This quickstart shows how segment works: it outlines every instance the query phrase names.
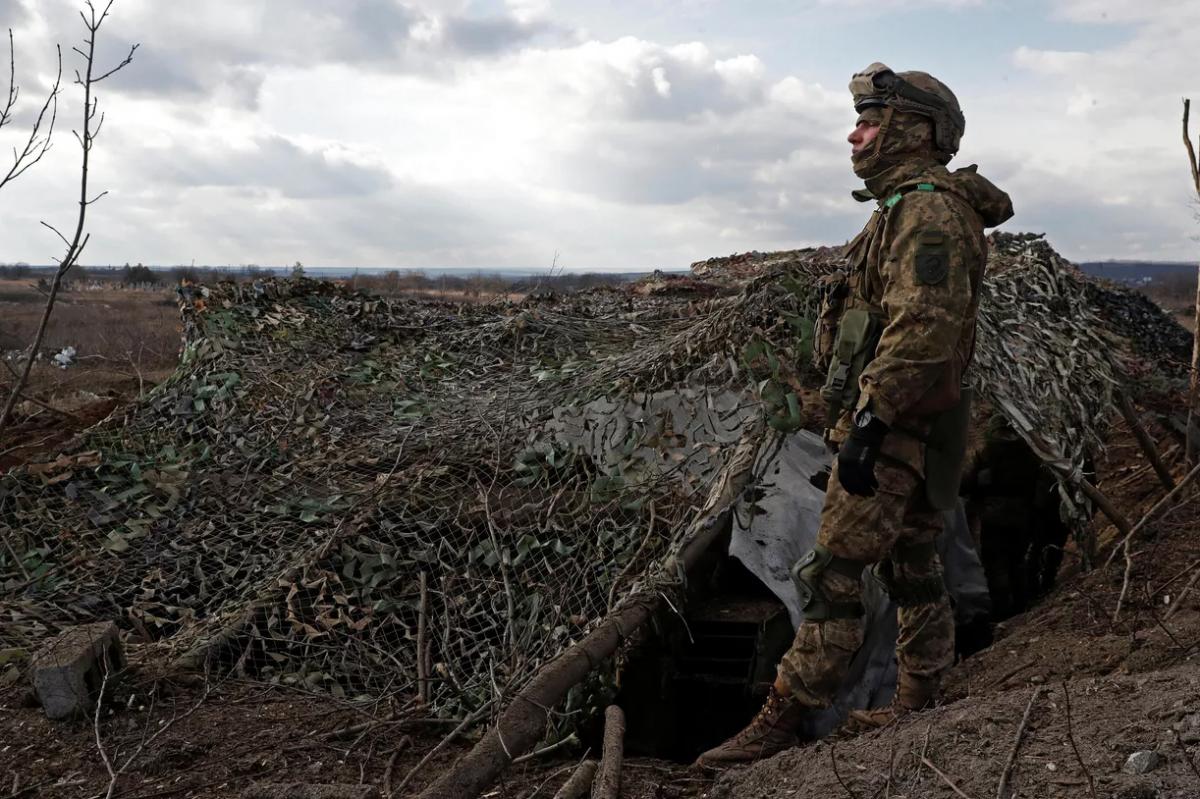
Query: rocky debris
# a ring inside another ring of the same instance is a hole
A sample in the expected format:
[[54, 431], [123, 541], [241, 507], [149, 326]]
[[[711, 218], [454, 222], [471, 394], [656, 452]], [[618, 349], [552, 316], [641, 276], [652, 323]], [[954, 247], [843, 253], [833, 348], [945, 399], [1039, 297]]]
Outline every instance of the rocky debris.
[[106, 676], [124, 667], [124, 659], [116, 625], [112, 622], [100, 622], [67, 629], [47, 641], [31, 660], [31, 675], [34, 692], [47, 717], [54, 720], [61, 720], [83, 716], [90, 712], [96, 695]]
[[1126, 761], [1123, 767], [1123, 771], [1129, 774], [1145, 774], [1155, 769], [1159, 764], [1160, 758], [1157, 752], [1146, 750], [1132, 753]]

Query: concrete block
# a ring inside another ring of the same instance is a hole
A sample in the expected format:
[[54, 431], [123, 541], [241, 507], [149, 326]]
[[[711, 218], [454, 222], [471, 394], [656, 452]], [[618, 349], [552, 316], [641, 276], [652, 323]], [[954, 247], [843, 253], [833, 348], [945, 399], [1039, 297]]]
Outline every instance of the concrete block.
[[85, 716], [90, 714], [106, 670], [111, 674], [125, 666], [117, 628], [114, 622], [101, 622], [68, 628], [46, 642], [31, 659], [30, 668], [34, 692], [48, 718], [56, 720]]

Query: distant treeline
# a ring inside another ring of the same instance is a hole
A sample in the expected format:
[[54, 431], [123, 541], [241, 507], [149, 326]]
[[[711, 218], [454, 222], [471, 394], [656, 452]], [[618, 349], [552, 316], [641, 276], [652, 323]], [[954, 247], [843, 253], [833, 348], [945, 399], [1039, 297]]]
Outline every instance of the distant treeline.
[[[139, 263], [135, 265], [126, 264], [122, 267], [86, 267], [78, 265], [71, 268], [66, 277], [67, 281], [77, 284], [90, 282], [136, 284], [173, 284], [185, 279], [195, 282], [237, 279], [250, 279], [270, 275], [267, 270], [248, 268], [234, 270], [211, 268], [177, 267], [166, 269], [153, 269]], [[25, 264], [5, 265], [0, 264], [0, 279], [24, 279], [35, 277], [42, 281], [50, 281], [57, 270], [53, 267], [36, 267]]]
[[[565, 293], [603, 286], [620, 286], [637, 278], [641, 274], [621, 273], [570, 273], [516, 277], [480, 271], [474, 274], [428, 274], [419, 270], [393, 270], [383, 273], [358, 273], [335, 277], [307, 274], [302, 264], [297, 263], [288, 271], [271, 270], [251, 265], [234, 268], [199, 267], [182, 266], [153, 269], [140, 264], [118, 267], [73, 267], [67, 279], [73, 287], [97, 283], [166, 287], [183, 282], [213, 284], [223, 281], [243, 282], [278, 277], [310, 277], [344, 283], [353, 289], [383, 294], [452, 294], [479, 297], [507, 294], [526, 294], [538, 291]], [[55, 268], [17, 264], [0, 266], [0, 279], [25, 279], [33, 277], [45, 282], [52, 278]]]
[[355, 274], [345, 280], [352, 289], [384, 294], [440, 294], [463, 294], [474, 297], [493, 296], [510, 293], [525, 294], [537, 291], [566, 293], [603, 286], [621, 286], [634, 278], [628, 274], [598, 273], [572, 273], [514, 278], [480, 272], [474, 275], [428, 275], [424, 272], [394, 270], [381, 274]]
[[1102, 262], [1083, 262], [1078, 265], [1085, 273], [1118, 282], [1144, 284], [1182, 278], [1195, 282], [1197, 267], [1197, 263], [1178, 262], [1127, 261], [1106, 261]]

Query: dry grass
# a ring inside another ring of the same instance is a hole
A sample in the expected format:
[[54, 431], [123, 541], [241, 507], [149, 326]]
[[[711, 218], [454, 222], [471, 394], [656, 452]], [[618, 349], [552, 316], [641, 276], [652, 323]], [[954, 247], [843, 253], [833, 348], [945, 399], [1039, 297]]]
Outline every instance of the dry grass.
[[1188, 329], [1194, 331], [1196, 323], [1196, 299], [1197, 277], [1194, 273], [1190, 275], [1181, 275], [1154, 282], [1142, 289], [1144, 293], [1156, 302]]
[[[70, 345], [76, 348], [78, 362], [65, 370], [47, 364], [45, 356], [32, 370], [29, 391], [38, 397], [69, 409], [97, 396], [135, 395], [169, 373], [178, 361], [181, 328], [178, 307], [172, 290], [136, 291], [116, 287], [95, 291], [72, 291], [59, 294], [41, 350], [46, 357]], [[32, 342], [44, 308], [45, 295], [37, 289], [35, 280], [0, 280], [0, 354], [14, 370], [20, 367], [18, 355]], [[0, 390], [14, 381], [8, 371], [0, 368]]]

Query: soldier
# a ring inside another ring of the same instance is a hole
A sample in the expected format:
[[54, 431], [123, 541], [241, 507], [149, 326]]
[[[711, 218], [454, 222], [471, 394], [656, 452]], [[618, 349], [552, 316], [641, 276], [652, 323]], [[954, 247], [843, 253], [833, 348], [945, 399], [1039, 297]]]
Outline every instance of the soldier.
[[[992, 604], [992, 620], [998, 622], [1026, 610], [1030, 603], [1049, 592], [1053, 587], [1070, 529], [1061, 516], [1061, 505], [1056, 478], [1001, 414], [996, 413], [988, 420], [977, 464], [964, 479], [963, 493], [970, 498], [968, 513], [978, 519], [980, 557], [986, 573]], [[1094, 470], [1088, 457], [1084, 466], [1084, 474], [1094, 480]]]
[[809, 713], [829, 706], [863, 637], [861, 595], [864, 568], [871, 567], [898, 605], [898, 687], [890, 707], [854, 713], [859, 726], [882, 726], [900, 715], [929, 706], [934, 701], [940, 676], [953, 660], [953, 619], [933, 541], [942, 528], [940, 508], [956, 499], [966, 427], [947, 437], [941, 434], [966, 418], [960, 385], [973, 350], [979, 289], [986, 258], [984, 228], [998, 225], [1013, 214], [1008, 196], [969, 167], [951, 173], [945, 166], [957, 151], [966, 124], [954, 94], [941, 82], [923, 72], [897, 73], [877, 62], [853, 77], [850, 86], [858, 119], [849, 137], [853, 170], [867, 185], [854, 198], [877, 203], [869, 222], [844, 251], [849, 272], [845, 284], [826, 287], [822, 320], [837, 320], [835, 339], [817, 344], [830, 363], [823, 395], [830, 407], [828, 439], [837, 452], [815, 549], [792, 570], [806, 613], [762, 709], [742, 732], [699, 757], [697, 765], [708, 768], [763, 758], [800, 743], [797, 734]]

